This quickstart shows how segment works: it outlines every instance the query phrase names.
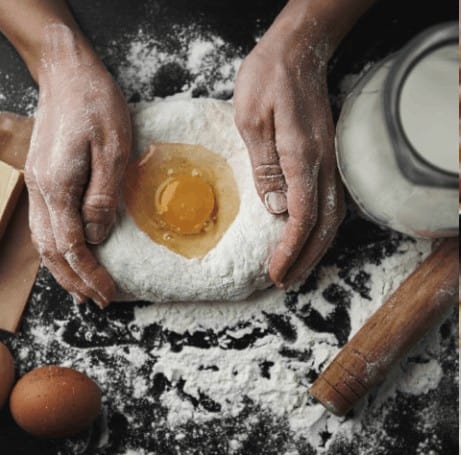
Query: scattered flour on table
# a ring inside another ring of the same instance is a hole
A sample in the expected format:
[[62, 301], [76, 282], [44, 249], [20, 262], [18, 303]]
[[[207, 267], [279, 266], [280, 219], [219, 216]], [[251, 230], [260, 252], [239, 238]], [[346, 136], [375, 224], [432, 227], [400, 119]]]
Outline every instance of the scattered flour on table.
[[15, 109], [23, 115], [34, 115], [38, 100], [38, 89], [34, 87], [28, 87], [25, 89], [18, 88], [15, 80], [12, 74], [5, 74], [0, 67], [0, 79], [2, 82], [0, 85], [0, 110], [6, 110], [1, 107], [3, 104], [8, 102], [8, 98], [13, 93], [20, 91], [20, 95], [16, 99]]
[[[305, 437], [320, 454], [325, 448], [321, 436], [327, 432], [335, 437], [350, 439], [361, 429], [360, 413], [366, 405], [359, 406], [358, 418], [347, 420], [330, 415], [321, 405], [313, 403], [307, 392], [310, 382], [306, 376], [309, 370], [321, 371], [339, 350], [334, 334], [311, 330], [298, 318], [290, 313], [289, 320], [297, 335], [289, 341], [276, 332], [266, 334], [244, 349], [227, 349], [226, 343], [242, 340], [251, 332], [268, 330], [268, 314], [286, 317], [285, 293], [273, 289], [257, 294], [243, 302], [235, 303], [154, 304], [135, 307], [133, 320], [129, 322], [128, 329], [134, 338], [141, 339], [145, 330], [154, 325], [159, 325], [164, 330], [181, 334], [208, 333], [210, 337], [218, 333], [227, 332], [221, 343], [204, 349], [188, 345], [174, 351], [169, 344], [154, 344], [148, 352], [142, 346], [122, 344], [103, 348], [105, 355], [121, 368], [108, 367], [103, 361], [90, 356], [91, 349], [72, 349], [60, 364], [84, 371], [104, 388], [113, 382], [118, 385], [105, 396], [127, 419], [130, 424], [136, 426], [137, 420], [126, 405], [126, 395], [142, 399], [153, 406], [158, 399], [167, 410], [165, 424], [180, 438], [181, 426], [192, 420], [200, 425], [218, 417], [239, 416], [248, 398], [260, 408], [287, 420], [291, 432], [297, 437]], [[431, 242], [421, 241], [402, 241], [400, 253], [386, 258], [378, 265], [368, 264], [365, 268], [372, 278], [369, 284], [371, 301], [351, 291], [350, 310], [351, 336], [431, 250]], [[406, 394], [421, 394], [437, 387], [441, 378], [441, 368], [436, 359], [440, 333], [435, 331], [414, 349], [413, 356], [422, 355], [428, 359], [424, 364], [403, 361], [381, 388], [373, 406], [382, 406], [398, 392]], [[348, 290], [349, 285], [340, 277], [336, 266], [323, 266], [320, 271], [317, 289], [298, 297], [297, 305], [301, 307], [306, 303], [326, 317], [335, 309], [321, 294], [327, 287], [336, 284]], [[31, 331], [34, 338], [42, 347], [45, 359], [55, 348], [55, 342], [70, 350], [62, 338], [67, 321], [56, 321], [59, 330], [43, 326], [32, 326]], [[172, 385], [155, 398], [150, 391], [153, 383], [160, 373]], [[193, 399], [199, 400], [203, 394], [219, 406], [219, 410], [193, 405]], [[282, 351], [287, 349], [307, 353], [302, 360], [281, 355]], [[138, 373], [153, 357], [155, 361], [147, 377]], [[229, 454], [237, 453], [242, 441], [237, 438], [230, 446]], [[26, 358], [30, 348], [24, 347], [20, 357]], [[266, 373], [262, 374], [262, 365], [266, 365]], [[108, 439], [107, 432], [100, 439]], [[93, 336], [89, 330], [88, 341]]]
[[[150, 100], [157, 96], [165, 96], [180, 92], [184, 96], [205, 96], [221, 98], [228, 98], [232, 95], [235, 77], [243, 58], [242, 52], [228, 44], [220, 37], [208, 32], [200, 31], [193, 27], [179, 29], [173, 33], [177, 41], [177, 47], [173, 51], [163, 43], [157, 42], [141, 28], [135, 37], [129, 37], [129, 45], [126, 51], [126, 61], [121, 66], [117, 74], [117, 78], [128, 99], [135, 94], [140, 94], [143, 100]], [[167, 93], [157, 91], [166, 89], [171, 89]]]
[[[245, 395], [269, 410], [287, 416], [293, 431], [303, 433], [310, 427], [318, 431], [323, 426], [331, 432], [341, 426], [342, 419], [328, 415], [320, 405], [311, 405], [303, 379], [306, 371], [313, 368], [318, 370], [333, 358], [338, 349], [334, 335], [310, 330], [300, 321], [293, 318], [290, 322], [295, 324], [297, 340], [289, 344], [290, 349], [305, 351], [312, 349], [311, 357], [308, 362], [299, 362], [280, 356], [280, 350], [286, 342], [276, 334], [267, 336], [244, 351], [223, 350], [219, 347], [204, 350], [186, 346], [180, 353], [171, 353], [166, 346], [162, 351], [152, 373], [162, 372], [172, 383], [185, 378], [187, 393], [198, 397], [201, 391], [220, 404], [223, 412], [240, 412], [238, 404]], [[240, 303], [198, 304], [155, 305], [136, 308], [134, 324], [141, 328], [155, 322], [178, 332], [204, 330], [218, 331], [227, 326], [240, 328], [229, 334], [238, 339], [258, 326], [263, 330], [268, 326], [265, 314], [280, 314], [284, 312], [284, 292], [269, 289]], [[371, 292], [371, 301], [354, 294], [350, 307], [351, 337], [363, 323], [385, 300], [398, 285], [416, 266], [421, 257], [419, 253], [428, 254], [430, 247], [430, 242], [421, 241], [414, 244], [408, 243], [408, 251], [402, 256], [395, 256], [385, 259], [380, 266], [368, 265], [367, 270], [373, 278]], [[437, 361], [432, 360], [424, 365], [415, 364], [398, 382], [391, 386], [382, 400], [386, 399], [398, 389], [406, 393], [421, 393], [437, 386], [440, 379], [441, 370]], [[309, 302], [325, 316], [335, 308], [322, 297], [322, 292], [333, 282], [348, 287], [338, 276], [336, 267], [326, 267], [321, 270], [320, 284], [318, 290], [298, 297], [298, 305]], [[213, 416], [205, 412], [199, 412], [173, 392], [161, 396], [169, 410], [168, 421], [174, 426], [191, 418], [204, 419]], [[263, 358], [267, 362], [273, 362], [269, 378], [261, 376], [260, 362]], [[199, 370], [200, 365], [216, 365], [219, 369], [212, 374], [205, 370]], [[245, 326], [245, 321], [252, 321], [251, 327]], [[311, 435], [314, 441], [318, 434]]]

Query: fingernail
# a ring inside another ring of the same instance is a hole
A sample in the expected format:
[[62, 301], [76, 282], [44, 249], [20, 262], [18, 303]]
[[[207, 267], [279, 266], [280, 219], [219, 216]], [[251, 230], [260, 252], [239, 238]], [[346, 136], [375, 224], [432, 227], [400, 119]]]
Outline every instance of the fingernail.
[[105, 238], [107, 233], [108, 228], [107, 225], [94, 223], [89, 223], [85, 225], [85, 234], [87, 242], [91, 244], [98, 244], [102, 242]]
[[287, 211], [287, 200], [285, 192], [281, 191], [272, 191], [274, 192], [269, 192], [265, 194], [265, 205], [268, 210], [273, 214], [281, 214]]
[[79, 295], [74, 293], [70, 293], [70, 294], [72, 297], [74, 304], [80, 305], [86, 303], [87, 299]]
[[99, 300], [95, 301], [96, 305], [102, 310], [104, 310], [109, 304], [109, 302], [102, 300]]

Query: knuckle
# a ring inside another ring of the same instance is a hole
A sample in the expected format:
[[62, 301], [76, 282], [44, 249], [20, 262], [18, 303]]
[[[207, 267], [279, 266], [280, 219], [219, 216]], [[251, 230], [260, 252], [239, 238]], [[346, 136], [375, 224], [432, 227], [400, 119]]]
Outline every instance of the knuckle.
[[317, 216], [316, 213], [311, 213], [306, 211], [299, 215], [291, 215], [291, 223], [295, 231], [301, 234], [303, 234], [309, 230], [314, 224], [315, 226]]
[[92, 144], [97, 146], [100, 147], [103, 145], [104, 139], [104, 133], [103, 129], [99, 126], [93, 126], [91, 133], [91, 138]]
[[308, 206], [306, 206], [297, 213], [292, 215], [294, 225], [298, 227], [303, 230], [313, 227], [317, 222], [318, 218], [318, 212], [316, 209], [312, 209]]
[[254, 110], [248, 107], [245, 109], [240, 109], [235, 115], [235, 122], [244, 139], [247, 139], [248, 134], [255, 133], [259, 133], [265, 130], [265, 126], [267, 123], [265, 117], [259, 114], [250, 115], [248, 114]]
[[37, 184], [36, 179], [33, 173], [25, 170], [24, 175], [24, 181], [29, 191], [35, 191], [37, 188]]
[[58, 251], [71, 266], [74, 264], [83, 262], [84, 256], [84, 245], [80, 242], [73, 242], [69, 243], [62, 243], [58, 245]]
[[38, 252], [41, 257], [45, 258], [49, 261], [54, 263], [57, 255], [57, 251], [55, 247], [55, 246], [48, 242], [43, 242], [36, 239], [35, 242], [36, 247]]
[[106, 194], [91, 194], [86, 196], [83, 205], [83, 210], [91, 210], [98, 211], [107, 212], [115, 210], [117, 204], [117, 200], [114, 196]]
[[37, 177], [40, 173], [35, 164], [30, 162], [30, 160], [27, 160], [24, 169], [24, 180], [26, 184], [29, 188], [35, 188], [38, 186]]
[[40, 256], [44, 256], [44, 248], [43, 248], [39, 239], [32, 229], [31, 236], [31, 240], [33, 245]]
[[285, 61], [279, 60], [274, 65], [273, 70], [274, 68], [274, 73], [279, 81], [284, 81], [290, 78], [290, 72], [287, 65]]
[[62, 242], [58, 242], [57, 249], [58, 253], [62, 256], [67, 259], [67, 255], [71, 252], [72, 248], [71, 246]]
[[274, 191], [287, 191], [287, 185], [283, 174], [279, 165], [258, 165], [254, 170], [256, 188], [260, 196], [265, 196], [266, 193]]
[[328, 143], [332, 142], [333, 141], [329, 139], [330, 137], [330, 133], [328, 130], [328, 126], [325, 125], [325, 122], [314, 122], [316, 123], [312, 124], [309, 130], [310, 132], [310, 138], [313, 142], [317, 144], [323, 144], [328, 137]]
[[270, 179], [275, 179], [281, 177], [283, 177], [283, 173], [281, 168], [279, 164], [259, 164], [254, 168], [255, 176], [261, 180]]
[[36, 172], [35, 173], [35, 181], [38, 188], [43, 191], [53, 194], [52, 190], [53, 186], [53, 181], [49, 173], [47, 172], [38, 171]]
[[256, 184], [258, 191], [264, 194], [268, 192], [279, 191], [286, 192], [287, 186], [283, 177], [284, 176], [269, 178], [268, 177], [256, 179]]
[[[46, 184], [40, 185], [44, 199], [50, 210], [52, 208], [67, 209], [75, 203], [75, 196], [71, 192], [67, 192], [60, 190], [56, 190], [50, 182]], [[62, 215], [64, 216], [64, 212]]]

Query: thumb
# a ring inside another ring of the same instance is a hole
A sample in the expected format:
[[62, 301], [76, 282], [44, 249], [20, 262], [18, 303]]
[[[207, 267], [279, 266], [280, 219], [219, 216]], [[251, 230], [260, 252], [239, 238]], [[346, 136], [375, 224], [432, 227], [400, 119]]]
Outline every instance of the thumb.
[[91, 189], [89, 188], [85, 197], [82, 213], [84, 226], [85, 238], [88, 243], [96, 245], [102, 243], [108, 236], [115, 222], [115, 209], [116, 205], [114, 197], [107, 194], [107, 189], [104, 190], [106, 194], [103, 194], [94, 187], [97, 185], [92, 185]]
[[281, 168], [274, 141], [247, 141], [247, 147], [249, 152], [252, 165], [256, 188], [258, 194], [268, 211], [273, 214], [281, 214], [287, 211], [287, 200], [286, 195], [287, 187], [284, 175]]
[[[85, 194], [83, 199], [82, 214], [83, 223], [86, 241], [91, 244], [97, 245], [103, 242], [108, 236], [115, 222], [116, 212], [124, 167], [121, 160], [115, 158], [114, 154], [104, 151], [95, 158], [93, 155], [91, 177]], [[114, 157], [109, 163], [108, 157]]]

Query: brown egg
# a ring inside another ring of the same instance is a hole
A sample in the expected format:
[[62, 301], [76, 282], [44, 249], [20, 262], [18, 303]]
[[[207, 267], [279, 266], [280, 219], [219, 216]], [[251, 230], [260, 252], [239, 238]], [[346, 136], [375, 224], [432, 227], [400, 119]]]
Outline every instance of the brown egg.
[[89, 427], [99, 414], [101, 405], [101, 393], [98, 385], [84, 374], [72, 369], [55, 366], [45, 366], [31, 371], [20, 379], [12, 391], [10, 399], [10, 407], [12, 415], [18, 425], [26, 431], [36, 436], [46, 438], [62, 438], [74, 435]]
[[4, 344], [0, 343], [0, 410], [7, 400], [9, 394], [13, 385], [14, 381], [14, 362], [11, 354], [7, 347]]

